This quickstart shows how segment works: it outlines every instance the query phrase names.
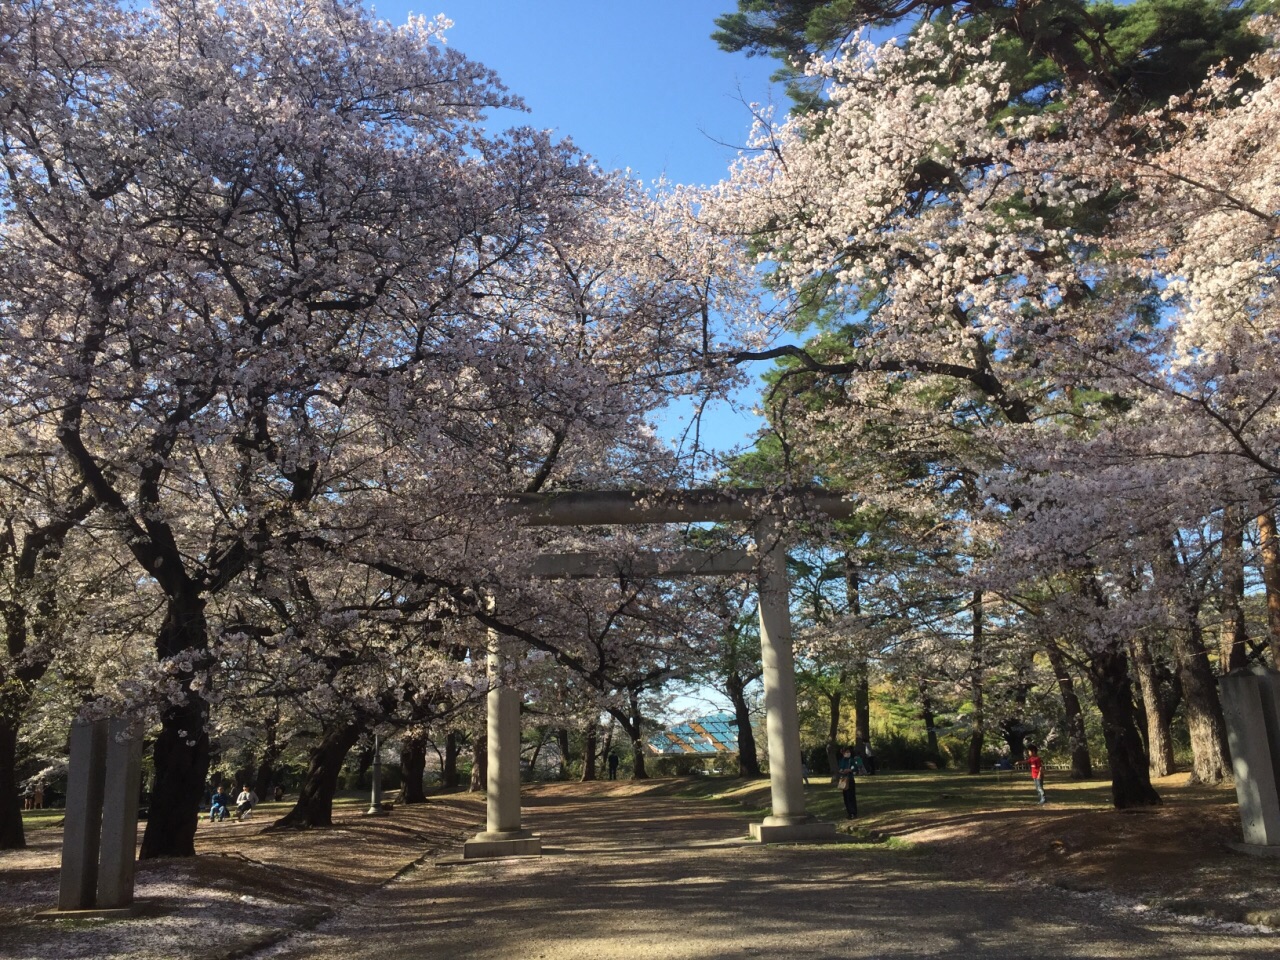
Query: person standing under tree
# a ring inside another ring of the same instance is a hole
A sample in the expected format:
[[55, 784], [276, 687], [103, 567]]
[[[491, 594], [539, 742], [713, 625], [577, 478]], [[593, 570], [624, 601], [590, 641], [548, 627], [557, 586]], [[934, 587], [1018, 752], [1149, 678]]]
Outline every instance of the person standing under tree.
[[616, 780], [619, 763], [619, 759], [616, 751], [611, 750], [608, 756], [608, 774], [610, 780]]
[[1046, 801], [1043, 785], [1043, 765], [1036, 746], [1030, 745], [1027, 759], [1029, 771], [1037, 792], [1039, 804], [1044, 805]]
[[855, 779], [855, 760], [851, 747], [844, 747], [838, 763], [838, 785], [842, 793], [847, 819], [857, 818], [856, 784]]

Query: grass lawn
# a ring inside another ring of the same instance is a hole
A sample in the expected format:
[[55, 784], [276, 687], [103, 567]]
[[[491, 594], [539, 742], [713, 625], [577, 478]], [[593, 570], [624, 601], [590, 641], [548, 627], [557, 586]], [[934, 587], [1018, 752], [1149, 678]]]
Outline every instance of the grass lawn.
[[[957, 771], [892, 771], [857, 777], [859, 826], [875, 830], [892, 825], [913, 814], [959, 813], [1036, 806], [1035, 789], [1026, 773], [984, 773], [974, 777]], [[737, 803], [753, 813], [768, 814], [769, 781], [706, 777], [691, 781], [680, 793], [686, 796]], [[1046, 779], [1046, 792], [1052, 809], [1097, 809], [1111, 806], [1109, 780], [1075, 781]], [[841, 793], [827, 776], [812, 775], [805, 791], [807, 811], [821, 819], [844, 821], [845, 815]], [[1221, 790], [1207, 790], [1204, 801], [1222, 802]]]

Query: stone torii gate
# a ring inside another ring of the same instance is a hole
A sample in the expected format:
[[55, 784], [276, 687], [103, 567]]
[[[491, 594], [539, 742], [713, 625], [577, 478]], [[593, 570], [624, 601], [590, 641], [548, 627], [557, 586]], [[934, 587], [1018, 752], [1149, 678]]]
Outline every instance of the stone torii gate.
[[[758, 553], [687, 551], [668, 557], [631, 558], [626, 569], [635, 574], [667, 577], [721, 575], [757, 572], [764, 691], [771, 792], [771, 815], [749, 827], [753, 838], [762, 843], [833, 839], [836, 826], [805, 814], [785, 550], [781, 542], [779, 519], [768, 510], [769, 500], [765, 491], [698, 489], [682, 491], [635, 491], [513, 495], [500, 501], [507, 514], [530, 526], [573, 526], [740, 521], [754, 522]], [[519, 731], [519, 701], [516, 692], [498, 683], [488, 692], [488, 789], [486, 830], [464, 844], [464, 859], [539, 854], [542, 841], [520, 826]], [[536, 577], [563, 578], [614, 576], [619, 572], [617, 562], [591, 554], [558, 554], [541, 556], [530, 573]], [[852, 515], [856, 503], [839, 494], [810, 490], [797, 497], [806, 509], [835, 519]], [[501, 675], [503, 665], [502, 642], [490, 633], [488, 669], [492, 678]]]

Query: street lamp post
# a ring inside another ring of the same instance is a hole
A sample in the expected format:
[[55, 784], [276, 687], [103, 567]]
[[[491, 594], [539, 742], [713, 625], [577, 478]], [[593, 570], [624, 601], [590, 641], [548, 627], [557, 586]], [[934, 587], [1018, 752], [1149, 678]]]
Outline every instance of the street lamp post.
[[375, 739], [371, 775], [372, 780], [371, 793], [371, 803], [366, 815], [380, 815], [385, 813], [382, 807], [382, 793], [380, 747], [379, 737], [375, 733]]

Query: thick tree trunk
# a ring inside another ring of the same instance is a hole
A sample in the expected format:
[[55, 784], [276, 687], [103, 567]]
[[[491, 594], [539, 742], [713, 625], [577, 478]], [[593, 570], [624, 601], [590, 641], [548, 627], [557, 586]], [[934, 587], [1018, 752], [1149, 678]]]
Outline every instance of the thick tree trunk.
[[588, 782], [597, 780], [597, 764], [598, 724], [593, 719], [590, 723], [585, 736], [583, 770], [581, 778], [581, 782]]
[[203, 697], [190, 688], [196, 670], [203, 666], [208, 642], [204, 599], [191, 586], [169, 596], [166, 616], [157, 638], [157, 656], [162, 660], [185, 655], [192, 657], [194, 670], [180, 670], [175, 678], [183, 700], [166, 707], [161, 716], [161, 730], [153, 749], [154, 777], [151, 801], [139, 859], [195, 856], [194, 839], [209, 768], [208, 707]]
[[746, 778], [757, 778], [762, 776], [748, 705], [745, 694], [745, 682], [737, 672], [731, 672], [727, 678], [727, 691], [734, 708], [738, 740], [739, 776]]
[[869, 689], [868, 666], [864, 660], [856, 667], [855, 678], [854, 698], [855, 730], [855, 741], [859, 744], [867, 745], [870, 740]]
[[642, 735], [642, 718], [639, 711], [638, 699], [633, 693], [630, 697], [630, 712], [625, 712], [612, 707], [609, 712], [621, 726], [630, 741], [633, 760], [633, 768], [632, 779], [640, 780], [649, 778], [645, 764], [644, 747]]
[[270, 829], [301, 829], [332, 826], [332, 806], [342, 766], [348, 754], [359, 738], [360, 726], [354, 722], [348, 722], [325, 733], [320, 742], [311, 752], [309, 767], [299, 792], [298, 800], [292, 810], [274, 823]]
[[970, 684], [970, 695], [973, 711], [967, 761], [967, 772], [971, 775], [978, 775], [981, 771], [981, 760], [985, 737], [984, 696], [984, 626], [983, 591], [978, 590], [973, 593], [971, 612], [972, 641], [969, 676]]
[[1065, 655], [1054, 640], [1045, 646], [1059, 689], [1063, 704], [1068, 740], [1071, 751], [1071, 779], [1092, 779], [1093, 772], [1083, 713], [1079, 699], [1074, 689], [1074, 681], [1068, 669]]
[[639, 780], [648, 779], [649, 775], [646, 769], [643, 740], [637, 733], [631, 740], [633, 759], [633, 770], [632, 779]]
[[1121, 648], [1107, 648], [1091, 651], [1088, 660], [1089, 677], [1096, 702], [1100, 711], [1112, 782], [1113, 805], [1118, 809], [1161, 804], [1161, 799], [1150, 783], [1147, 759], [1135, 721], [1133, 700], [1126, 654]]
[[487, 792], [487, 768], [488, 752], [487, 729], [482, 728], [473, 737], [472, 760], [472, 766], [468, 789], [469, 792]]
[[1269, 644], [1271, 665], [1280, 670], [1280, 540], [1278, 536], [1274, 508], [1269, 506], [1260, 512], [1257, 518], [1259, 537], [1261, 571], [1266, 593]]
[[633, 770], [632, 779], [647, 779], [649, 776], [646, 769], [642, 731], [643, 727], [643, 720], [640, 710], [639, 699], [636, 692], [632, 691], [630, 697], [630, 704], [629, 725], [624, 727], [631, 741], [633, 760]]
[[614, 724], [611, 722], [607, 731], [603, 747], [600, 754], [602, 758], [607, 758], [610, 754], [613, 748], [613, 744]]
[[831, 772], [831, 783], [836, 783], [838, 779], [838, 767], [840, 751], [839, 734], [839, 728], [842, 699], [842, 694], [841, 690], [845, 681], [845, 676], [842, 672], [834, 692], [828, 695], [829, 704], [826, 749], [828, 761], [828, 768]]
[[1186, 629], [1171, 631], [1184, 701], [1184, 713], [1188, 728], [1193, 761], [1192, 782], [1211, 784], [1222, 782], [1231, 776], [1231, 765], [1226, 728], [1216, 681], [1202, 637], [1198, 616], [1191, 616], [1189, 611]]
[[538, 728], [538, 739], [528, 763], [529, 776], [533, 776], [541, 752], [548, 740], [548, 731], [544, 728]]
[[261, 800], [265, 800], [272, 796], [277, 773], [276, 766], [282, 751], [277, 739], [277, 731], [278, 719], [269, 719], [266, 723], [265, 746], [253, 780], [254, 790]]
[[458, 763], [459, 753], [457, 732], [451, 731], [446, 734], [444, 756], [442, 766], [442, 786], [446, 789], [457, 789], [460, 784], [458, 769]]
[[1158, 677], [1148, 638], [1140, 633], [1130, 639], [1130, 649], [1135, 672], [1137, 676], [1145, 715], [1147, 735], [1145, 739], [1148, 756], [1150, 777], [1162, 777], [1170, 775], [1174, 769], [1173, 742], [1170, 729], [1172, 718], [1165, 709], [1165, 701], [1160, 692]]
[[22, 849], [26, 847], [22, 814], [22, 799], [18, 791], [17, 764], [18, 722], [16, 718], [10, 720], [0, 715], [0, 849], [7, 850]]
[[[869, 689], [868, 665], [865, 658], [859, 658], [854, 667], [854, 734], [855, 744], [866, 746], [870, 740]], [[853, 553], [845, 552], [844, 559], [847, 611], [849, 615], [857, 617], [862, 614], [861, 599], [861, 569]], [[833, 763], [831, 770], [836, 770], [836, 764]], [[842, 687], [845, 678], [842, 674], [841, 681]]]
[[1192, 780], [1213, 783], [1220, 782], [1229, 776], [1230, 760], [1224, 720], [1217, 688], [1217, 681], [1206, 647], [1200, 622], [1201, 599], [1188, 583], [1176, 542], [1169, 538], [1162, 546], [1163, 559], [1171, 576], [1175, 577], [1181, 588], [1174, 594], [1179, 622], [1170, 633], [1178, 675], [1184, 701], [1184, 714], [1189, 731], [1193, 758]]
[[1221, 559], [1222, 589], [1220, 605], [1222, 617], [1219, 645], [1220, 668], [1223, 673], [1244, 668], [1247, 664], [1247, 635], [1242, 606], [1245, 579], [1243, 551], [1244, 517], [1242, 506], [1231, 503], [1223, 509]]
[[426, 744], [419, 738], [405, 738], [401, 744], [400, 758], [402, 779], [402, 788], [398, 800], [399, 804], [412, 804], [425, 802], [426, 798], [423, 783], [426, 764]]

